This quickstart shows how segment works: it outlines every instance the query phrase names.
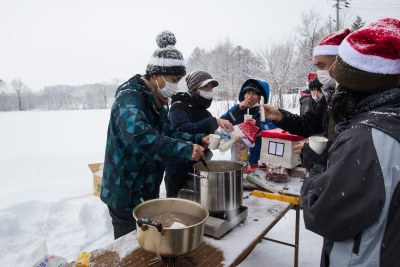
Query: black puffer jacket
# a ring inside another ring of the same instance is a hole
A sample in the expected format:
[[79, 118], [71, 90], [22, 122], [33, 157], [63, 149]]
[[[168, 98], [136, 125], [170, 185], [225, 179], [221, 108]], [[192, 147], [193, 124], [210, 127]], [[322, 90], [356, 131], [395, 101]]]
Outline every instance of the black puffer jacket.
[[328, 131], [329, 117], [327, 109], [327, 101], [324, 95], [321, 99], [314, 104], [312, 109], [302, 115], [297, 115], [281, 109], [280, 110], [283, 115], [283, 119], [279, 122], [274, 122], [278, 127], [283, 129], [293, 134], [299, 135], [307, 138], [311, 136], [316, 134], [320, 134], [326, 136], [330, 139], [334, 139], [334, 131]]
[[[213, 133], [218, 129], [218, 124], [212, 114], [206, 109], [210, 107], [212, 99], [208, 100], [195, 93], [185, 92], [187, 93], [178, 93], [173, 96], [172, 97], [171, 105], [169, 113], [169, 117], [172, 126], [176, 132], [183, 132], [193, 134], [205, 134], [207, 135]], [[168, 163], [166, 166], [166, 171], [173, 175], [190, 178], [187, 174], [189, 172], [193, 172], [193, 164], [197, 162], [188, 162], [190, 163], [178, 164]]]

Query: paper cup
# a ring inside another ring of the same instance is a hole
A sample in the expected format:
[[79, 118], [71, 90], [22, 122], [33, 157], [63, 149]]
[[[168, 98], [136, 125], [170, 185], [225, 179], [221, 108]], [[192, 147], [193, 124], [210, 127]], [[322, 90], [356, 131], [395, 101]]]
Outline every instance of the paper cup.
[[328, 139], [324, 137], [318, 136], [310, 136], [308, 140], [310, 148], [315, 152], [318, 154], [322, 154], [325, 149], [327, 145]]
[[215, 134], [210, 134], [209, 137], [210, 144], [209, 144], [208, 148], [212, 150], [213, 150], [217, 149], [220, 142], [221, 137], [219, 135]]
[[246, 121], [252, 119], [252, 115], [249, 115], [245, 114], [244, 117], [244, 121]]

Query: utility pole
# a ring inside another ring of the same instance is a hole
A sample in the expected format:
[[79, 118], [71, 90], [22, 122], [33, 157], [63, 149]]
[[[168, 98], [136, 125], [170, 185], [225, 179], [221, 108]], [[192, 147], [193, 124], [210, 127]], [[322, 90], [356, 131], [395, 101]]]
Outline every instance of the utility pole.
[[340, 21], [339, 10], [344, 8], [348, 8], [350, 4], [350, 3], [348, 2], [352, 0], [328, 0], [330, 1], [334, 1], [335, 3], [332, 7], [336, 8], [336, 31], [339, 31], [340, 27]]

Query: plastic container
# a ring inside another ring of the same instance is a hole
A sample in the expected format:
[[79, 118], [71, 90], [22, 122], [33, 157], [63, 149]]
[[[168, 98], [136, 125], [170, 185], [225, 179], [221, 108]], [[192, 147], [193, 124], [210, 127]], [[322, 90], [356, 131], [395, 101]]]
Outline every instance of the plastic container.
[[89, 267], [90, 265], [90, 254], [88, 252], [84, 251], [80, 252], [82, 253], [78, 253], [77, 258], [75, 260], [75, 266], [78, 267]]

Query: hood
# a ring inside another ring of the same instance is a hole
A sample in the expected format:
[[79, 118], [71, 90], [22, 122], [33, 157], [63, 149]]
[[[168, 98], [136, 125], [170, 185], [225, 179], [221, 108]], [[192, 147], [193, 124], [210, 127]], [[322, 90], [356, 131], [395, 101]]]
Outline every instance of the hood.
[[270, 92], [269, 85], [267, 82], [261, 79], [255, 78], [251, 78], [247, 80], [246, 80], [242, 86], [238, 98], [239, 102], [242, 102], [244, 99], [243, 89], [248, 83], [253, 82], [255, 81], [257, 84], [262, 90], [264, 98], [264, 103], [268, 103], [269, 99]]
[[127, 81], [120, 85], [117, 89], [115, 95], [115, 97], [117, 97], [119, 93], [125, 90], [130, 89], [136, 89], [140, 90], [146, 88], [147, 88], [147, 86], [143, 80], [142, 81], [141, 76], [140, 74], [136, 74], [136, 75], [132, 77]]

